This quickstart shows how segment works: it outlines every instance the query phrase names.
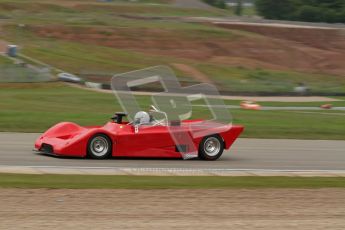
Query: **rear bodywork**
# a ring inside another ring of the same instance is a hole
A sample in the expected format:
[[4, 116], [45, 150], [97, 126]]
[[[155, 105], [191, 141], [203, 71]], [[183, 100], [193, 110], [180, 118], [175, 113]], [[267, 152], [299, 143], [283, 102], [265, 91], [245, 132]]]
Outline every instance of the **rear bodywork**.
[[[59, 123], [49, 129], [38, 138], [35, 143], [35, 149], [40, 152], [62, 156], [87, 157], [87, 148], [90, 138], [97, 134], [104, 134], [108, 136], [112, 143], [112, 156], [117, 157], [148, 157], [171, 158], [181, 158], [190, 151], [197, 149], [204, 136], [209, 135], [217, 134], [221, 136], [224, 142], [225, 149], [229, 149], [236, 139], [244, 129], [242, 126], [230, 125], [226, 125], [218, 126], [214, 124], [202, 125], [195, 125], [203, 122], [199, 120], [184, 121], [178, 126], [140, 126], [139, 131], [135, 132], [135, 127], [126, 123], [121, 123], [109, 122], [102, 126], [83, 127], [71, 122], [65, 122]], [[183, 143], [184, 139], [178, 141], [176, 145], [176, 139], [180, 134], [189, 135], [191, 142]]]

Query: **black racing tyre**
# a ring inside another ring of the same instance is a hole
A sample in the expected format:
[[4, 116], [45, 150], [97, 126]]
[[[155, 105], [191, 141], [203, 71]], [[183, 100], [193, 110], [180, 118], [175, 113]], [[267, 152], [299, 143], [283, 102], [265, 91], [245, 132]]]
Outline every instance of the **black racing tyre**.
[[224, 150], [224, 142], [220, 136], [218, 135], [212, 135], [204, 137], [200, 143], [199, 148], [199, 158], [205, 160], [211, 161], [216, 160], [221, 156]]
[[96, 134], [89, 139], [87, 148], [87, 152], [89, 157], [95, 159], [105, 159], [109, 157], [111, 155], [112, 151], [112, 143], [110, 139], [107, 135], [103, 134]]

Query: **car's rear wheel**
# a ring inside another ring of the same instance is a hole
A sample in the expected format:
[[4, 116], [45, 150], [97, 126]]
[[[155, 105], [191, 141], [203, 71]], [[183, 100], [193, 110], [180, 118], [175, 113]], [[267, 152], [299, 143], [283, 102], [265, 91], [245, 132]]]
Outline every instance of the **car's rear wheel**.
[[90, 139], [88, 143], [88, 156], [94, 159], [103, 159], [107, 158], [111, 155], [112, 149], [112, 145], [111, 141], [109, 137], [103, 134], [97, 134], [90, 138]]
[[200, 158], [204, 160], [208, 160], [210, 161], [218, 159], [222, 154], [224, 150], [224, 143], [222, 139], [219, 135], [210, 135], [212, 136], [207, 136], [203, 138], [199, 146], [199, 158]]

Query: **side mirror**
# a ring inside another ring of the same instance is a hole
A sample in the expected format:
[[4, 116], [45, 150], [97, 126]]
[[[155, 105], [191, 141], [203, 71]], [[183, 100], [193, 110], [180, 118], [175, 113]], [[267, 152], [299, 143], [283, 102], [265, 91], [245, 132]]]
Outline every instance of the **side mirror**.
[[127, 113], [123, 112], [117, 112], [114, 114], [116, 115], [111, 118], [115, 123], [121, 124], [123, 119], [123, 117], [127, 116]]

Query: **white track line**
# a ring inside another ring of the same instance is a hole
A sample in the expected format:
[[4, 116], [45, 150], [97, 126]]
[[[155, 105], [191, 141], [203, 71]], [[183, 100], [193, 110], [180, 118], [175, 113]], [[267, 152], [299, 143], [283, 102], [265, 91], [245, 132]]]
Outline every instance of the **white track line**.
[[310, 177], [318, 176], [325, 177], [345, 177], [345, 170], [286, 170], [264, 169], [215, 169], [209, 168], [205, 169], [195, 168], [142, 168], [120, 167], [87, 167], [75, 166], [77, 167], [69, 166], [20, 166], [0, 165], [0, 173], [9, 173], [32, 174], [65, 174], [88, 175], [125, 175], [160, 176], [287, 176]]

